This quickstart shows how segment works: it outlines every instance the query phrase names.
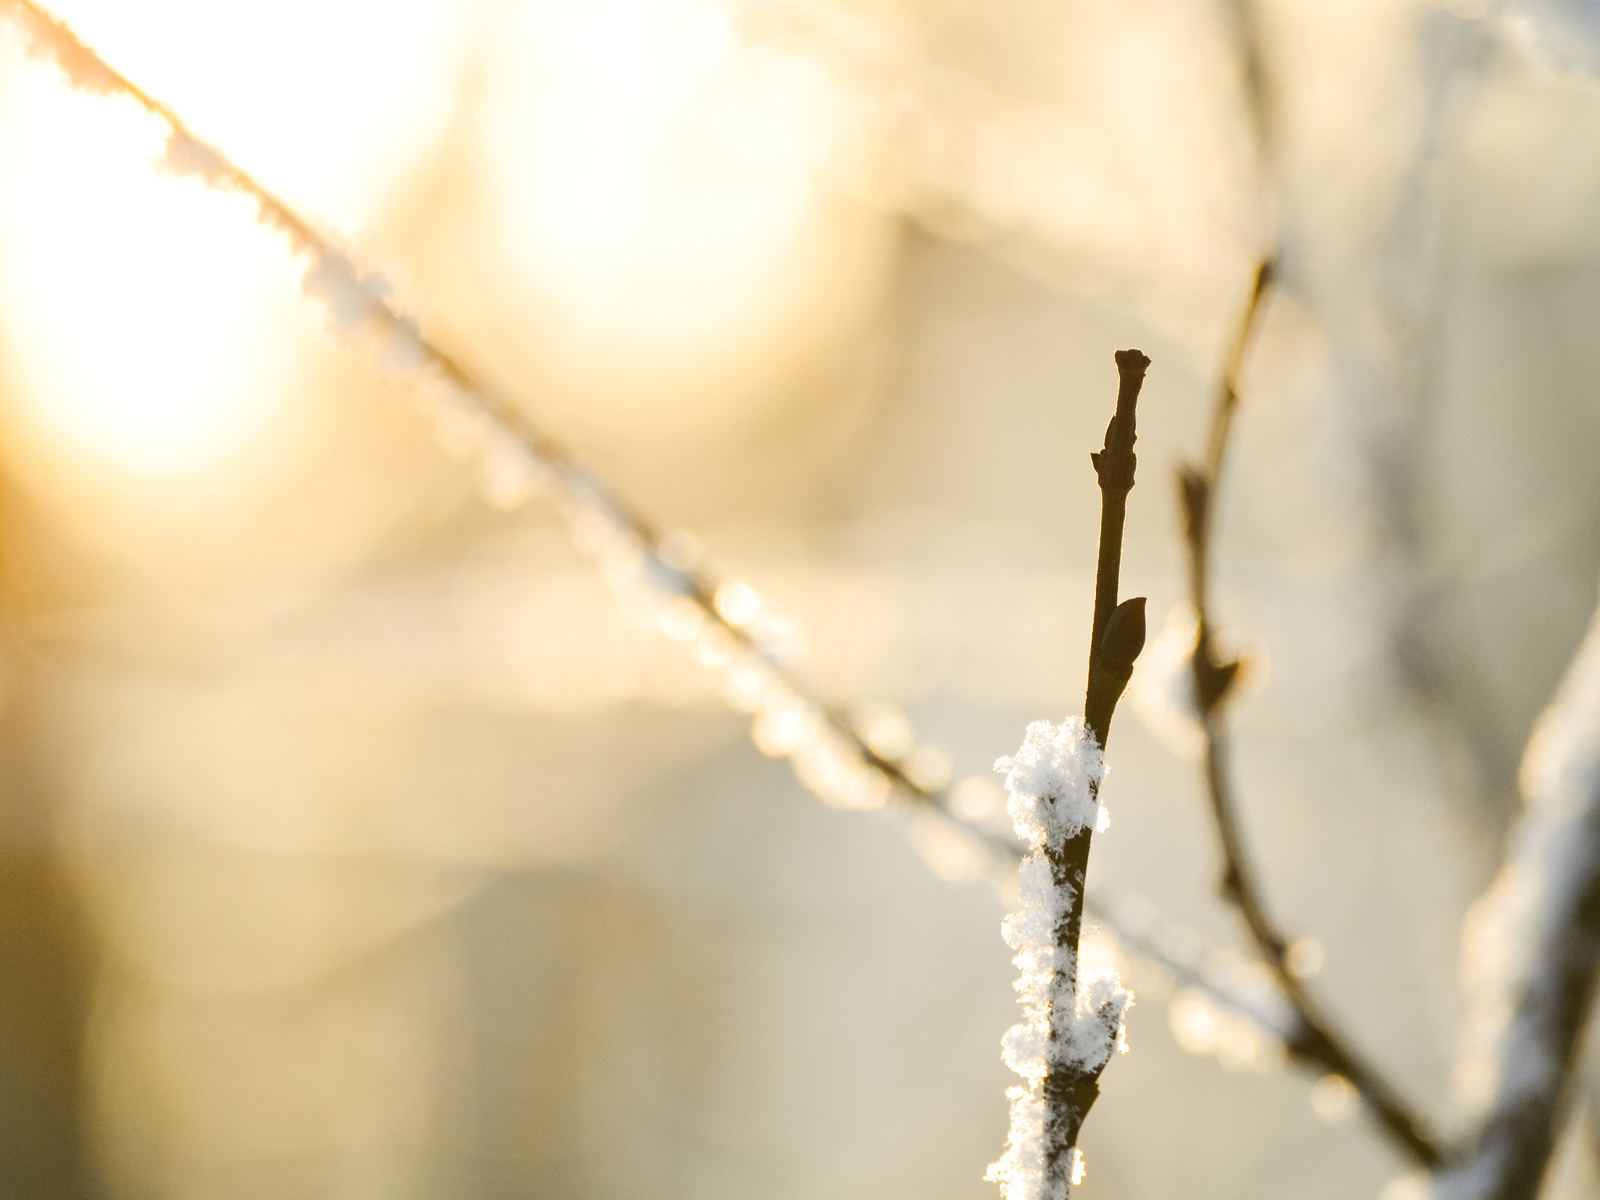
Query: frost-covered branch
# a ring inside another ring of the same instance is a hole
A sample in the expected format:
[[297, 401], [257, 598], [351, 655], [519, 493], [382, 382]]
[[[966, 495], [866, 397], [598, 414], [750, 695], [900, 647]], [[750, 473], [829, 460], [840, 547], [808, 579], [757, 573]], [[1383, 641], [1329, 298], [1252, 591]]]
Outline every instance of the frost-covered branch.
[[[663, 532], [622, 504], [596, 476], [484, 387], [460, 362], [430, 341], [394, 304], [380, 275], [360, 272], [335, 239], [191, 132], [175, 112], [114, 69], [32, 0], [0, 0], [0, 20], [8, 20], [30, 54], [57, 63], [71, 85], [91, 93], [130, 98], [168, 127], [162, 168], [254, 199], [261, 221], [288, 236], [293, 252], [308, 259], [304, 290], [327, 306], [331, 333], [375, 345], [385, 367], [411, 373], [444, 448], [477, 464], [483, 497], [498, 508], [515, 508], [541, 492], [567, 516], [574, 543], [596, 563], [632, 616], [644, 615], [668, 637], [690, 644], [702, 662], [722, 669], [727, 702], [754, 715], [752, 735], [763, 752], [788, 758], [802, 783], [835, 808], [872, 808], [895, 796], [911, 803], [913, 841], [926, 851], [934, 847], [946, 873], [962, 878], [1008, 878], [1027, 848], [955, 813], [948, 786], [949, 763], [940, 750], [918, 743], [905, 717], [888, 706], [831, 706], [791, 664], [794, 633], [755, 590], [737, 580], [718, 580], [703, 566], [697, 540], [681, 531]], [[1248, 1014], [1250, 1002], [1136, 929], [1125, 940], [1129, 952], [1149, 959], [1230, 1009]], [[1108, 910], [1103, 919], [1110, 933], [1122, 935], [1118, 916]]]
[[1190, 571], [1191, 602], [1198, 626], [1191, 660], [1193, 701], [1204, 738], [1204, 776], [1222, 856], [1222, 894], [1238, 911], [1262, 957], [1276, 975], [1282, 991], [1300, 1018], [1298, 1036], [1286, 1044], [1291, 1056], [1322, 1071], [1342, 1076], [1357, 1092], [1390, 1138], [1420, 1165], [1431, 1168], [1441, 1161], [1438, 1146], [1419, 1114], [1404, 1101], [1393, 1086], [1338, 1031], [1309, 990], [1291, 955], [1291, 942], [1268, 913], [1260, 883], [1244, 843], [1228, 762], [1228, 743], [1224, 704], [1241, 665], [1218, 654], [1208, 597], [1212, 506], [1238, 401], [1238, 375], [1274, 280], [1276, 264], [1270, 257], [1262, 263], [1220, 380], [1204, 465], [1188, 464], [1179, 471]]
[[1584, 1031], [1600, 977], [1600, 614], [1599, 610], [1554, 699], [1539, 720], [1526, 751], [1521, 776], [1525, 805], [1508, 858], [1489, 890], [1472, 908], [1463, 926], [1463, 976], [1470, 1004], [1459, 1067], [1469, 1083], [1479, 1079], [1493, 1089], [1493, 1104], [1472, 1156], [1434, 1178], [1439, 1200], [1516, 1200], [1537, 1195], [1564, 1117]]
[[1006, 1154], [989, 1169], [988, 1178], [1001, 1183], [1004, 1200], [1059, 1200], [1082, 1176], [1082, 1157], [1076, 1146], [1077, 1133], [1098, 1092], [1097, 1079], [1114, 1049], [1126, 1049], [1121, 1020], [1132, 998], [1109, 968], [1081, 978], [1077, 970], [1078, 937], [1064, 932], [1081, 920], [1081, 889], [1062, 880], [1059, 867], [1071, 842], [1086, 841], [1103, 812], [1096, 793], [1106, 770], [1103, 754], [1081, 718], [1070, 717], [1060, 725], [1037, 721], [1028, 727], [1025, 742], [1015, 756], [999, 759], [995, 768], [1007, 772], [1008, 810], [1032, 850], [1020, 867], [1018, 911], [1005, 919], [1003, 934], [1021, 974], [1016, 986], [1025, 1008], [1025, 1020], [1012, 1028], [1003, 1039], [1003, 1061], [1025, 1079], [1025, 1086], [1010, 1088], [1011, 1126]]
[[[692, 645], [702, 662], [723, 669], [728, 702], [753, 715], [752, 735], [763, 752], [788, 759], [801, 782], [834, 808], [878, 809], [894, 798], [947, 811], [948, 758], [933, 747], [916, 745], [904, 718], [878, 705], [860, 715], [827, 703], [793, 665], [793, 632], [746, 583], [718, 579], [703, 566], [698, 542], [686, 533], [659, 530], [457, 359], [423, 333], [415, 320], [397, 308], [381, 275], [360, 271], [338, 240], [191, 132], [175, 112], [117, 71], [32, 0], [0, 0], [0, 18], [9, 18], [30, 54], [56, 62], [72, 85], [95, 93], [128, 97], [166, 125], [169, 134], [161, 168], [253, 199], [261, 222], [287, 236], [292, 252], [307, 261], [302, 288], [327, 308], [330, 333], [375, 349], [387, 367], [410, 375], [446, 449], [476, 464], [486, 500], [508, 510], [542, 494], [567, 519], [575, 545], [592, 558], [634, 616], [643, 615], [669, 636]], [[1015, 862], [1015, 848], [967, 825], [973, 853]]]
[[1080, 977], [1078, 959], [1089, 848], [1102, 814], [1097, 792], [1106, 772], [1103, 750], [1116, 706], [1144, 642], [1144, 598], [1117, 603], [1126, 503], [1135, 475], [1136, 405], [1149, 359], [1136, 349], [1116, 353], [1120, 391], [1102, 451], [1092, 455], [1103, 498], [1085, 717], [1031, 724], [1019, 753], [995, 763], [1006, 775], [1009, 814], [1031, 851], [1020, 867], [1018, 911], [1006, 919], [1002, 931], [1015, 956], [1026, 1020], [1011, 1029], [1003, 1042], [1003, 1060], [1025, 1080], [1025, 1086], [1010, 1088], [1011, 1126], [1006, 1153], [989, 1168], [987, 1178], [1000, 1183], [1005, 1200], [1063, 1200], [1084, 1173], [1077, 1135], [1098, 1094], [1098, 1079], [1114, 1049], [1126, 1049], [1122, 1021], [1132, 997], [1110, 969]]

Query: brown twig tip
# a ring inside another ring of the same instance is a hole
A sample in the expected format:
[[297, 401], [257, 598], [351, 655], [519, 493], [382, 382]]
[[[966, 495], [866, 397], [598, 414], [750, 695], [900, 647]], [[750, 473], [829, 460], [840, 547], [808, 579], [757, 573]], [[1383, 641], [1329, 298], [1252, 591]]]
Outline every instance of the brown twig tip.
[[[1107, 427], [1103, 449], [1091, 456], [1103, 497], [1084, 720], [1099, 746], [1104, 749], [1112, 715], [1131, 674], [1132, 663], [1143, 643], [1143, 599], [1136, 602], [1139, 646], [1132, 646], [1134, 609], [1123, 614], [1117, 599], [1128, 494], [1134, 486], [1137, 462], [1134, 446], [1137, 439], [1136, 416], [1137, 402], [1150, 359], [1138, 350], [1116, 351], [1115, 358], [1119, 371], [1119, 386], [1115, 411]], [[1104, 661], [1111, 623], [1121, 613], [1124, 627], [1117, 635], [1115, 652], [1121, 658], [1114, 669]]]
[[1138, 349], [1129, 349], [1116, 352], [1114, 358], [1120, 374], [1124, 376], [1135, 375], [1141, 379], [1152, 361]]
[[[1119, 387], [1115, 410], [1106, 430], [1103, 450], [1090, 454], [1102, 490], [1126, 494], [1133, 486], [1137, 460], [1132, 448], [1136, 441], [1136, 405], [1150, 359], [1137, 349], [1117, 351], [1114, 356], [1119, 372]], [[1121, 534], [1119, 517], [1116, 539], [1119, 556]], [[1106, 530], [1102, 528], [1102, 554], [1106, 549]], [[1097, 603], [1097, 631], [1100, 625]]]
[[1142, 650], [1146, 639], [1146, 597], [1136, 597], [1123, 602], [1113, 611], [1102, 639], [1100, 651], [1100, 665], [1113, 675], [1126, 679], [1131, 676], [1134, 663]]

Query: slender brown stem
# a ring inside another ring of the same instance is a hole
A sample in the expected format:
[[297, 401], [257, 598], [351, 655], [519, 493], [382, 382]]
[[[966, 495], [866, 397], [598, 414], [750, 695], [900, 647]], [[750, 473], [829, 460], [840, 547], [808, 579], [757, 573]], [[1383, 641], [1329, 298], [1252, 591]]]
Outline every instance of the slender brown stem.
[[[1127, 499], [1135, 475], [1136, 404], [1150, 360], [1138, 350], [1125, 350], [1115, 355], [1120, 378], [1116, 409], [1107, 429], [1104, 448], [1091, 456], [1102, 493], [1102, 509], [1084, 722], [1103, 749], [1115, 707], [1125, 687], [1144, 637], [1142, 598], [1119, 607], [1117, 600]], [[1066, 1176], [1081, 1125], [1098, 1095], [1098, 1078], [1102, 1068], [1049, 1072], [1044, 1081], [1048, 1171]], [[1073, 952], [1065, 958], [1072, 976], [1067, 994], [1076, 994], [1077, 951], [1082, 925], [1085, 879], [1093, 830], [1086, 829], [1057, 848], [1047, 848], [1054, 884], [1070, 897], [1067, 913], [1056, 928], [1057, 945]], [[1056, 1031], [1052, 1013], [1052, 1038]]]
[[1244, 844], [1228, 763], [1228, 744], [1222, 703], [1235, 679], [1240, 663], [1220, 660], [1214, 642], [1208, 590], [1212, 504], [1238, 402], [1238, 378], [1247, 349], [1260, 320], [1276, 269], [1271, 257], [1262, 264], [1219, 383], [1205, 466], [1188, 465], [1179, 471], [1190, 567], [1190, 594], [1198, 625], [1192, 664], [1196, 700], [1205, 737], [1205, 781], [1222, 854], [1222, 894], [1235, 906], [1262, 956], [1301, 1019], [1301, 1028], [1287, 1050], [1299, 1061], [1346, 1078], [1396, 1144], [1422, 1166], [1432, 1168], [1441, 1162], [1441, 1150], [1420, 1116], [1334, 1026], [1290, 964], [1289, 940], [1270, 917], [1258, 878]]
[[1264, 905], [1261, 888], [1244, 846], [1227, 767], [1227, 740], [1219, 719], [1214, 715], [1206, 721], [1205, 776], [1224, 861], [1223, 892], [1239, 912], [1261, 954], [1275, 974], [1287, 999], [1302, 1020], [1296, 1038], [1286, 1047], [1294, 1058], [1345, 1078], [1360, 1095], [1389, 1136], [1422, 1166], [1433, 1167], [1441, 1163], [1441, 1150], [1415, 1110], [1405, 1102], [1373, 1065], [1358, 1053], [1338, 1031], [1301, 979], [1289, 967], [1289, 940], [1272, 921]]

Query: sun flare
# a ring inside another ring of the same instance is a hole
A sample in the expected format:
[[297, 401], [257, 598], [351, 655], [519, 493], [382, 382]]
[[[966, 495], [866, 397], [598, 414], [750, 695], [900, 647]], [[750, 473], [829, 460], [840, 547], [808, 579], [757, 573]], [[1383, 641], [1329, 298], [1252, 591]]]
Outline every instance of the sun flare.
[[262, 339], [268, 280], [283, 249], [256, 235], [239, 205], [205, 195], [192, 184], [159, 176], [150, 164], [160, 130], [132, 107], [70, 92], [41, 67], [17, 73], [8, 83], [0, 129], [0, 157], [9, 184], [0, 195], [0, 229], [7, 269], [0, 276], [0, 304], [8, 337], [7, 354], [23, 410], [16, 415], [35, 433], [142, 474], [167, 474], [200, 465], [238, 445], [268, 420], [285, 391], [287, 365]]
[[[548, 322], [546, 354], [600, 344], [616, 360], [665, 363], [702, 379], [712, 361], [733, 363], [815, 321], [815, 296], [839, 284], [820, 164], [829, 152], [829, 121], [808, 68], [741, 41], [728, 8], [708, 0], [534, 0], [494, 10], [486, 25], [434, 3], [409, 16], [344, 4], [332, 20], [341, 30], [360, 13], [410, 32], [379, 37], [384, 53], [349, 62], [301, 36], [313, 17], [292, 10], [254, 36], [256, 16], [224, 17], [192, 0], [170, 0], [146, 23], [104, 0], [82, 0], [63, 15], [180, 111], [245, 169], [352, 233], [377, 219], [454, 110], [443, 80], [480, 84], [477, 130], [489, 188], [482, 197], [505, 277], [478, 290], [530, 288]], [[128, 101], [73, 93], [48, 66], [8, 67], [0, 123], [0, 242], [7, 264], [0, 290], [13, 423], [27, 440], [146, 476], [179, 474], [217, 463], [269, 426], [293, 386], [304, 343], [296, 340], [297, 265], [282, 239], [260, 227], [244, 199], [207, 193], [195, 180], [165, 177], [153, 166], [165, 130]], [[211, 44], [209, 54], [177, 54], [174, 30]], [[476, 37], [482, 50], [468, 71], [458, 50]]]

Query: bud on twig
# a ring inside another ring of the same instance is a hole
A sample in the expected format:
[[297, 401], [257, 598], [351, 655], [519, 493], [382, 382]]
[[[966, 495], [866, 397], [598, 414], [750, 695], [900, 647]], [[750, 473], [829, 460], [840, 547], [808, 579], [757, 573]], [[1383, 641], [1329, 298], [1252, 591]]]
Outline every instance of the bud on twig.
[[1144, 647], [1146, 636], [1146, 597], [1136, 597], [1123, 602], [1114, 609], [1101, 642], [1099, 665], [1111, 674], [1125, 680], [1131, 677], [1134, 663]]

